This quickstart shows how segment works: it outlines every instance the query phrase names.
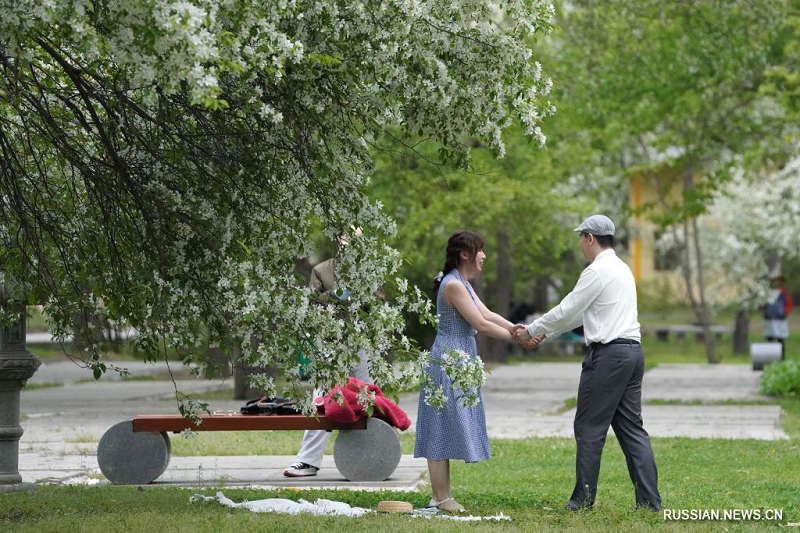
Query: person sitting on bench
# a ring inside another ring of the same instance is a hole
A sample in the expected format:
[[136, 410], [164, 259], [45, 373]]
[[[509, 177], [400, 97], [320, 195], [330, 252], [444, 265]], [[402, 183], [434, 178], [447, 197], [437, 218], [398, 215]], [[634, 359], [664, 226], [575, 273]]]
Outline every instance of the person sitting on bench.
[[[321, 467], [324, 451], [331, 433], [321, 430], [306, 430], [295, 462], [284, 471], [284, 477], [296, 477], [315, 476]], [[315, 266], [312, 271], [308, 287], [326, 296], [334, 296], [342, 300], [346, 300], [350, 293], [346, 290], [340, 295], [334, 295], [335, 279], [335, 259], [331, 258]], [[367, 353], [361, 348], [358, 352], [359, 362], [352, 370], [351, 376], [367, 384], [374, 384], [369, 374], [369, 359]], [[315, 397], [324, 395], [326, 391], [314, 390]], [[347, 242], [340, 240], [340, 246]]]

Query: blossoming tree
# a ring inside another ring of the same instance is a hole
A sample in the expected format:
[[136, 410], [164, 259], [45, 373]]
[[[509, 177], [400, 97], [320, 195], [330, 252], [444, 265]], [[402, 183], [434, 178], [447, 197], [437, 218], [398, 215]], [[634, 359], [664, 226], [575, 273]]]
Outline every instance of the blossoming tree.
[[[138, 329], [137, 345], [150, 360], [171, 347], [182, 351], [185, 363], [203, 364], [202, 344], [236, 346], [246, 364], [279, 366], [291, 384], [299, 382], [294, 351], [301, 343], [311, 357], [312, 383], [323, 386], [342, 381], [360, 346], [373, 354], [371, 371], [380, 383], [390, 386], [400, 378], [384, 358], [390, 350], [413, 348], [403, 333], [403, 313], [429, 317], [430, 304], [416, 288], [396, 276], [399, 255], [383, 243], [395, 225], [363, 192], [371, 171], [369, 147], [391, 127], [403, 136], [424, 135], [442, 144], [441, 158], [468, 165], [470, 138], [477, 138], [503, 155], [502, 132], [515, 121], [541, 143], [540, 121], [552, 111], [546, 95], [551, 84], [532, 57], [529, 40], [548, 29], [552, 8], [541, 0], [451, 2], [447, 0], [285, 0], [265, 3], [243, 0], [1, 0], [0, 5], [0, 256], [3, 270], [25, 289], [29, 303], [42, 303], [57, 335], [68, 335], [78, 317], [101, 317]], [[353, 295], [347, 307], [317, 301], [294, 275], [294, 260], [311, 252], [310, 230], [318, 223], [331, 240], [344, 236], [350, 241], [338, 256], [338, 283]], [[87, 346], [84, 360], [98, 377], [107, 367], [92, 331], [91, 319], [75, 333]], [[386, 282], [394, 285], [396, 300], [382, 303], [375, 295]], [[271, 378], [260, 374], [251, 378], [267, 395], [275, 391]]]
[[578, 0], [566, 4], [560, 26], [565, 29], [559, 41], [563, 70], [569, 69], [561, 83], [577, 115], [581, 117], [593, 143], [605, 152], [604, 164], [626, 178], [655, 176], [655, 187], [663, 192], [658, 207], [648, 213], [663, 229], [679, 223], [683, 231], [681, 258], [687, 291], [698, 322], [703, 325], [707, 359], [716, 363], [713, 340], [710, 331], [711, 317], [702, 259], [692, 263], [688, 255], [703, 256], [696, 219], [726, 185], [738, 156], [761, 152], [767, 144], [780, 144], [787, 117], [778, 102], [761, 91], [772, 63], [780, 53], [788, 10], [786, 1], [763, 2], [695, 0], [680, 2], [610, 0], [605, 2]]
[[[781, 259], [796, 259], [800, 253], [800, 165], [800, 157], [794, 157], [778, 171], [736, 172], [733, 182], [726, 188], [726, 193], [715, 200], [697, 221], [703, 254], [699, 257], [708, 276], [707, 289], [712, 309], [732, 304], [739, 311], [737, 317], [737, 334], [734, 340], [736, 352], [747, 353], [748, 314], [765, 304], [769, 295], [770, 278]], [[658, 245], [666, 250], [682, 248], [682, 230], [673, 228], [659, 239]], [[699, 258], [691, 253], [690, 260], [696, 264]]]

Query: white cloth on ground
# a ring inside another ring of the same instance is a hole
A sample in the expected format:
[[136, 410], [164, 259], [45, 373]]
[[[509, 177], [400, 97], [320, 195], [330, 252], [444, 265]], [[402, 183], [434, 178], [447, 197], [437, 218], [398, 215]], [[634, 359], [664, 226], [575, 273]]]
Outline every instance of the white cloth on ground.
[[197, 494], [193, 495], [190, 499], [190, 503], [200, 502], [205, 503], [218, 502], [224, 506], [234, 508], [244, 508], [254, 512], [268, 512], [295, 515], [303, 513], [328, 516], [348, 516], [359, 517], [374, 511], [357, 507], [352, 507], [346, 503], [323, 499], [319, 499], [312, 503], [305, 500], [294, 501], [289, 499], [273, 498], [253, 501], [235, 502], [224, 496], [223, 492], [217, 492], [215, 497], [209, 497]]
[[488, 516], [460, 515], [442, 513], [439, 509], [425, 507], [427, 508], [416, 509], [415, 508], [411, 516], [415, 518], [438, 518], [450, 520], [470, 522], [481, 521], [492, 521], [496, 522], [507, 521], [509, 522], [513, 520], [502, 512], [496, 515]]
[[[357, 507], [352, 507], [348, 504], [332, 500], [320, 499], [313, 503], [301, 499], [297, 501], [279, 498], [273, 498], [253, 501], [235, 502], [224, 496], [223, 492], [217, 492], [214, 497], [197, 494], [190, 497], [190, 503], [210, 503], [217, 502], [226, 507], [247, 509], [253, 512], [268, 512], [295, 515], [303, 513], [324, 516], [345, 516], [360, 517], [373, 512], [373, 510]], [[415, 518], [438, 518], [450, 520], [470, 522], [477, 521], [511, 521], [510, 517], [502, 513], [493, 516], [451, 515], [442, 513], [434, 509], [425, 508], [414, 510], [411, 516]]]

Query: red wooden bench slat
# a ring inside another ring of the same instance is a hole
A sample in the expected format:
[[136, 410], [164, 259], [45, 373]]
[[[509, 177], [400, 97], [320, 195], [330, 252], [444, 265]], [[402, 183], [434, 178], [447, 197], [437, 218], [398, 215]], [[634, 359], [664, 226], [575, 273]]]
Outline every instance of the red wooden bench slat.
[[133, 420], [133, 432], [180, 432], [190, 428], [194, 431], [226, 431], [259, 430], [366, 430], [366, 417], [353, 424], [334, 422], [322, 416], [315, 418], [302, 415], [248, 415], [238, 414], [223, 414], [201, 415], [201, 425], [190, 424], [182, 415], [174, 414], [138, 415]]

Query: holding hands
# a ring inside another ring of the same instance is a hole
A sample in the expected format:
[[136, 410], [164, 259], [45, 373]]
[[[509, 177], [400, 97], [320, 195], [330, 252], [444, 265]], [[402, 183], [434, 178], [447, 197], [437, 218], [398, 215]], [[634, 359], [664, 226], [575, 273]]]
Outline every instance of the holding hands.
[[532, 338], [527, 330], [527, 326], [523, 324], [516, 324], [511, 329], [511, 333], [517, 342], [528, 349], [535, 349], [539, 344], [545, 340], [546, 335], [538, 335]]

